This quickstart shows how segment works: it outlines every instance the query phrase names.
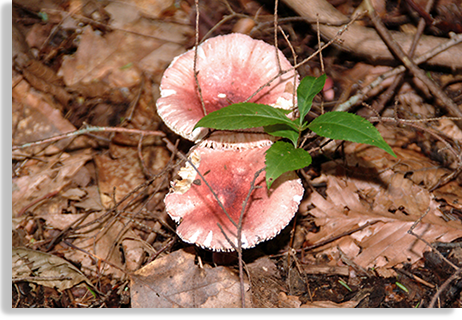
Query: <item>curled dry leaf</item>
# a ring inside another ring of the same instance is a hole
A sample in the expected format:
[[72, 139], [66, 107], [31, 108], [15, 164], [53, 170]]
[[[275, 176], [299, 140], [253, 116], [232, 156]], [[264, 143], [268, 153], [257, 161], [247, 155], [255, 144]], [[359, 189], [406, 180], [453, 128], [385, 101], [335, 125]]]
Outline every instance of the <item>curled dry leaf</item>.
[[89, 287], [93, 288], [91, 281], [79, 270], [69, 262], [59, 257], [43, 252], [22, 248], [12, 248], [12, 273], [13, 281], [17, 281], [23, 279], [26, 281], [53, 288], [55, 288], [61, 292], [82, 283], [86, 283]]
[[21, 211], [35, 201], [46, 197], [49, 195], [58, 193], [72, 181], [71, 179], [85, 164], [91, 157], [89, 149], [84, 149], [78, 152], [75, 152], [71, 155], [67, 153], [63, 153], [52, 157], [47, 157], [47, 162], [43, 162], [34, 160], [30, 162], [26, 169], [29, 173], [13, 179], [13, 191], [12, 195], [13, 199], [13, 217], [25, 212]]
[[190, 33], [190, 27], [185, 25], [154, 22], [140, 19], [133, 22], [131, 26], [124, 27], [134, 32], [128, 32], [121, 30], [114, 30], [103, 37], [99, 32], [95, 31], [89, 26], [84, 27], [77, 52], [71, 56], [66, 56], [58, 73], [63, 79], [67, 86], [87, 85], [91, 86], [99, 82], [107, 83], [110, 88], [131, 87], [139, 83], [141, 78], [141, 74], [143, 70], [154, 74], [162, 71], [173, 57], [184, 51], [183, 45], [187, 39], [186, 35]]

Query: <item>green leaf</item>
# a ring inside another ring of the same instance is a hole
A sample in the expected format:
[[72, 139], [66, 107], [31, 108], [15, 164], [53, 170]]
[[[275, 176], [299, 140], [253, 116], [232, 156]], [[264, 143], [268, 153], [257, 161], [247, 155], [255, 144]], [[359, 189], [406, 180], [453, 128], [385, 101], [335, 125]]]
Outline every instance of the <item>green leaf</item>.
[[372, 145], [380, 148], [395, 157], [396, 155], [388, 144], [383, 139], [378, 130], [367, 120], [357, 115], [345, 112], [328, 112], [314, 119], [308, 126], [312, 131], [321, 136], [333, 139], [344, 140]]
[[292, 141], [296, 148], [299, 136], [299, 132], [295, 130], [291, 127], [285, 124], [274, 124], [276, 125], [272, 125], [266, 126], [264, 128], [265, 132], [271, 135], [278, 137], [286, 138]]
[[323, 89], [326, 79], [326, 73], [317, 78], [309, 76], [303, 78], [299, 85], [297, 89], [297, 94], [298, 106], [300, 115], [299, 122], [301, 126], [305, 117], [308, 113], [311, 108], [314, 97]]
[[310, 154], [306, 151], [300, 148], [296, 149], [291, 143], [280, 141], [276, 141], [266, 152], [266, 156], [265, 160], [266, 168], [266, 181], [268, 189], [269, 189], [274, 181], [285, 172], [291, 171], [303, 168], [310, 165], [312, 160]]
[[231, 130], [251, 128], [277, 124], [287, 124], [297, 130], [297, 127], [281, 110], [268, 105], [252, 103], [236, 103], [213, 112], [204, 117], [193, 128], [202, 127], [212, 128], [222, 130]]

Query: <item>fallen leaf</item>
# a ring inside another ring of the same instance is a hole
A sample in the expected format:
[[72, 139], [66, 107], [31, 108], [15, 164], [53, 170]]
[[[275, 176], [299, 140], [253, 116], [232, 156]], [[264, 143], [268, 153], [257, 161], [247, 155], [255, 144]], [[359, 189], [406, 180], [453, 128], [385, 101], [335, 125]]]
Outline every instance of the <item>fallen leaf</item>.
[[[101, 198], [101, 202], [105, 208], [111, 208], [114, 204], [113, 194], [116, 202], [120, 201], [137, 187], [146, 181], [145, 175], [141, 166], [141, 162], [138, 156], [138, 151], [136, 147], [124, 147], [111, 144], [111, 155], [107, 154], [95, 155], [94, 159], [98, 174], [98, 184]], [[159, 147], [148, 147], [143, 149], [143, 157], [148, 170], [154, 174], [158, 174], [167, 164], [169, 160], [169, 155], [165, 148]], [[136, 193], [130, 197], [123, 203], [127, 203], [135, 197]], [[153, 186], [157, 186], [163, 180], [159, 179]]]
[[[207, 267], [201, 268], [195, 264], [195, 256], [182, 250], [178, 250], [152, 262], [135, 273], [131, 278], [131, 297], [132, 307], [141, 308], [228, 308], [241, 306], [239, 279], [237, 275], [226, 267], [217, 267], [213, 268]], [[248, 284], [245, 284], [246, 300], [246, 305], [250, 307], [248, 291]]]
[[[122, 30], [114, 30], [103, 37], [98, 31], [94, 31], [90, 26], [84, 27], [77, 52], [71, 56], [66, 56], [58, 73], [63, 79], [66, 85], [72, 87], [79, 84], [91, 86], [95, 83], [106, 82], [111, 88], [132, 87], [140, 82], [142, 71], [153, 73], [162, 71], [174, 57], [184, 51], [183, 45], [188, 38], [184, 35], [190, 32], [190, 26], [150, 21], [143, 19], [133, 21], [129, 32]], [[148, 58], [149, 65], [140, 62]]]
[[[25, 143], [47, 138], [63, 133], [75, 131], [76, 129], [68, 120], [63, 117], [58, 106], [54, 104], [51, 98], [44, 94], [31, 89], [30, 85], [25, 80], [21, 80], [13, 89], [13, 145], [19, 145]], [[55, 143], [47, 148], [47, 154], [61, 152], [64, 147], [74, 149], [81, 148], [89, 146], [90, 140], [83, 136], [63, 139]], [[18, 151], [20, 153], [28, 152], [36, 153], [45, 148], [43, 144], [38, 146]]]
[[[137, 269], [139, 259], [144, 253], [144, 249], [140, 244], [142, 241], [132, 228], [126, 228], [131, 220], [121, 217], [114, 219], [108, 212], [102, 211], [89, 214], [79, 225], [84, 225], [84, 228], [79, 228], [71, 236], [76, 239], [72, 243], [72, 245], [81, 249], [84, 251], [69, 248], [63, 251], [65, 258], [69, 260], [78, 262], [82, 265], [81, 269], [86, 273], [95, 276], [100, 273], [113, 275], [115, 277], [121, 277], [125, 274], [121, 270], [103, 262], [98, 263], [98, 268], [95, 268], [95, 264], [100, 257], [123, 270], [131, 271]], [[61, 215], [69, 217], [68, 227], [73, 220], [84, 217], [82, 214]], [[84, 250], [92, 254], [88, 255]]]
[[12, 248], [12, 273], [13, 281], [17, 281], [23, 279], [26, 281], [57, 289], [61, 292], [82, 283], [86, 283], [89, 287], [94, 288], [90, 280], [79, 270], [69, 262], [59, 257], [44, 252], [32, 250], [24, 248]]
[[23, 210], [27, 208], [33, 202], [51, 195], [55, 195], [71, 182], [71, 178], [84, 166], [87, 161], [91, 159], [91, 149], [85, 149], [71, 154], [65, 153], [60, 154], [51, 157], [47, 157], [47, 162], [38, 162], [27, 167], [31, 171], [29, 174], [13, 178], [13, 190], [12, 194], [13, 212], [13, 216], [24, 213]]
[[[337, 246], [355, 263], [363, 268], [382, 267], [389, 268], [404, 262], [413, 263], [422, 257], [424, 251], [429, 250], [425, 243], [408, 233], [413, 224], [428, 210], [427, 214], [413, 231], [431, 243], [435, 241], [448, 242], [462, 236], [462, 221], [447, 221], [438, 203], [429, 191], [421, 184], [419, 185], [406, 177], [406, 173], [415, 168], [434, 167], [429, 161], [416, 167], [415, 161], [406, 162], [409, 151], [403, 157], [400, 149], [394, 149], [398, 156], [396, 164], [383, 152], [369, 146], [352, 144], [346, 147], [347, 157], [347, 167], [343, 164], [332, 161], [323, 165], [323, 175], [321, 179], [327, 182], [326, 198], [314, 191], [301, 206], [301, 211], [308, 210], [309, 205], [315, 206], [309, 212], [316, 217], [315, 223], [320, 227], [319, 232], [305, 235], [309, 246], [349, 231], [370, 222], [377, 222], [362, 230], [328, 244], [322, 248], [335, 252]], [[407, 172], [402, 171], [403, 166], [407, 168]], [[431, 170], [425, 171], [431, 174]], [[316, 254], [322, 254], [322, 250]]]

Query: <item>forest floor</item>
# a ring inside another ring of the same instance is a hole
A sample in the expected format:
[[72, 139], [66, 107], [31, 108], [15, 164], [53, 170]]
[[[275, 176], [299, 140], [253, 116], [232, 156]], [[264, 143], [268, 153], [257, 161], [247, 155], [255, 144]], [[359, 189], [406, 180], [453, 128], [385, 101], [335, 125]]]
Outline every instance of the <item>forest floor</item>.
[[[149, 1], [13, 0], [12, 138], [13, 142], [12, 176], [13, 194], [13, 261], [12, 304], [13, 308], [184, 307], [240, 307], [244, 300], [246, 307], [311, 308], [462, 308], [462, 129], [462, 12], [457, 0], [436, 1], [428, 15], [425, 1], [372, 1], [377, 15], [363, 13], [369, 1], [349, 0], [314, 0], [308, 12], [299, 1], [279, 1], [277, 46], [293, 65], [312, 55], [322, 43], [335, 39], [333, 44], [298, 68], [299, 77], [329, 75], [323, 94], [316, 97], [309, 117], [333, 110], [350, 111], [371, 120], [398, 157], [371, 146], [306, 135], [306, 149], [312, 154], [313, 164], [297, 172], [306, 190], [295, 217], [278, 236], [243, 252], [244, 276], [240, 279], [236, 253], [216, 253], [185, 243], [176, 234], [176, 225], [165, 210], [164, 199], [184, 162], [179, 154], [187, 154], [194, 144], [170, 131], [157, 114], [156, 106], [162, 74], [175, 57], [194, 47], [196, 12], [194, 0]], [[274, 1], [238, 0], [220, 1], [200, 0], [198, 36], [200, 40], [237, 31], [274, 45]], [[436, 47], [442, 53], [425, 57], [414, 67], [397, 71], [414, 41], [417, 47], [411, 56], [418, 59]], [[394, 44], [404, 48], [392, 54], [375, 30], [394, 35]], [[357, 12], [363, 14], [341, 35], [336, 34]]]

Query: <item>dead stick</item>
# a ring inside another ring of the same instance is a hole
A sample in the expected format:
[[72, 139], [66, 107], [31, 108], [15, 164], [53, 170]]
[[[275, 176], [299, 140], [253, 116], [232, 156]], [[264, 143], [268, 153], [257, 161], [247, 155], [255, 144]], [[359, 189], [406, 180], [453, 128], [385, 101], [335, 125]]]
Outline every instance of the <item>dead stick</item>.
[[[454, 101], [449, 98], [444, 91], [429, 78], [426, 76], [425, 72], [416, 65], [404, 52], [399, 44], [395, 42], [388, 30], [378, 16], [371, 4], [370, 0], [366, 0], [371, 20], [380, 35], [393, 52], [402, 62], [411, 73], [424, 83], [435, 96], [443, 102], [444, 107], [451, 116], [458, 117], [462, 117], [462, 112]], [[462, 128], [462, 124], [459, 120], [458, 126]]]
[[[386, 91], [379, 99], [378, 102], [374, 101], [372, 106], [374, 110], [379, 114], [393, 95], [400, 84], [404, 77], [404, 73], [400, 73], [396, 78], [391, 85]], [[424, 18], [420, 18], [418, 25], [417, 30], [415, 34], [410, 48], [407, 55], [411, 58], [415, 55], [415, 50], [423, 32], [426, 24]], [[430, 12], [430, 11], [434, 4], [434, 0], [429, 0], [427, 3], [425, 8], [426, 12]]]
[[202, 92], [197, 75], [198, 74], [197, 67], [198, 48], [199, 44], [199, 19], [200, 15], [199, 4], [199, 0], [195, 0], [196, 15], [195, 36], [194, 58], [194, 62], [193, 69], [194, 75], [197, 91], [198, 91], [204, 115], [205, 117], [207, 114], [207, 110], [206, 112], [205, 104], [203, 99]]
[[[182, 153], [178, 151], [177, 152], [177, 153], [180, 157], [183, 160], [189, 163], [209, 189], [222, 210], [235, 227], [237, 227], [237, 223], [233, 220], [229, 214], [213, 189], [202, 174], [192, 162]], [[173, 146], [173, 145], [168, 139], [164, 138], [163, 140], [166, 144], [166, 147], [170, 150], [172, 150]]]
[[[390, 60], [395, 59], [374, 28], [363, 27], [359, 25], [352, 25], [348, 32], [343, 35], [340, 42], [335, 43], [341, 49], [372, 60]], [[315, 21], [318, 13], [321, 20], [328, 20], [332, 23], [337, 23], [340, 21], [344, 21], [348, 18], [325, 0], [282, 0], [301, 16]], [[457, 46], [429, 60], [428, 63], [432, 65], [443, 65], [452, 68], [459, 68], [462, 64], [462, 46]], [[416, 55], [421, 55], [425, 52], [444, 43], [447, 39], [440, 37], [429, 36], [425, 35], [422, 39], [416, 51]], [[392, 32], [393, 37], [405, 48], [409, 48], [413, 36], [400, 32]], [[325, 39], [331, 39], [337, 34], [338, 28], [336, 27], [321, 25], [320, 30]]]
[[429, 305], [429, 308], [433, 308], [436, 301], [440, 295], [449, 285], [452, 281], [460, 277], [460, 273], [462, 272], [462, 268], [460, 268], [449, 278], [443, 283], [443, 284], [437, 291], [433, 297]]
[[438, 256], [452, 267], [457, 270], [460, 269], [450, 261], [442, 254], [437, 250], [427, 241], [420, 236], [415, 233], [414, 234], [414, 230], [417, 226], [429, 212], [431, 208], [428, 208], [425, 213], [418, 218], [413, 224], [407, 232], [423, 242], [435, 252]]
[[100, 127], [88, 126], [87, 128], [65, 133], [41, 140], [20, 145], [16, 145], [12, 147], [12, 151], [20, 149], [53, 142], [72, 137], [80, 135], [87, 134], [91, 132], [114, 132], [119, 133], [140, 134], [147, 135], [164, 137], [165, 133], [158, 131], [153, 131], [133, 129], [112, 127]]
[[[365, 88], [363, 89], [357, 94], [351, 97], [345, 102], [341, 104], [336, 106], [333, 111], [347, 111], [353, 106], [363, 101], [368, 92], [381, 84], [384, 80], [388, 78], [402, 73], [407, 70], [405, 66], [402, 65], [381, 75]], [[462, 42], [462, 34], [451, 34], [451, 39], [444, 43], [434, 48], [419, 56], [414, 59], [414, 63], [418, 65], [422, 63], [444, 51], [451, 47], [456, 45]]]

